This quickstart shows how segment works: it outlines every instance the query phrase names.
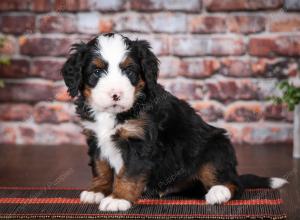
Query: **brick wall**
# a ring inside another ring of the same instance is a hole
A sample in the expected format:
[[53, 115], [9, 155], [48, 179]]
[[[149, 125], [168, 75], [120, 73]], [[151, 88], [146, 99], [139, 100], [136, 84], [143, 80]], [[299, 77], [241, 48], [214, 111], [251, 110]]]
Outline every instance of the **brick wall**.
[[89, 39], [92, 35], [102, 32], [119, 32], [133, 38], [144, 38], [150, 41], [156, 54], [160, 57], [161, 63], [160, 82], [175, 95], [186, 100], [209, 122], [228, 129], [234, 142], [255, 144], [274, 143], [292, 143], [292, 125], [293, 115], [281, 106], [273, 106], [265, 99], [276, 92], [274, 87], [279, 78], [294, 77], [297, 73], [297, 59], [300, 55], [300, 1], [296, 0], [178, 0], [123, 0], [0, 0], [0, 34], [7, 39], [0, 53], [11, 56], [11, 66], [1, 66], [0, 77], [5, 79], [5, 87], [0, 89], [0, 143], [19, 144], [62, 144], [66, 143], [79, 144], [84, 142], [78, 125], [78, 121], [59, 72], [71, 43]]

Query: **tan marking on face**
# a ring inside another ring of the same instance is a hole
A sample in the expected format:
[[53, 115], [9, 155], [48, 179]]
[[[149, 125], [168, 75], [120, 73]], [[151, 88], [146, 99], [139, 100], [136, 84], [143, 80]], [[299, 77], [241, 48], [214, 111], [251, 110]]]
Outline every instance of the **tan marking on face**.
[[209, 189], [211, 186], [216, 185], [217, 181], [216, 172], [216, 170], [213, 164], [208, 163], [203, 165], [202, 165], [196, 175], [196, 179], [198, 179], [202, 182], [206, 189]]
[[97, 58], [93, 60], [92, 63], [99, 69], [104, 69], [106, 67], [106, 63], [101, 59], [99, 58]]
[[134, 63], [133, 59], [131, 57], [127, 56], [120, 64], [121, 65], [119, 65], [121, 69], [125, 69]]
[[83, 91], [83, 95], [85, 98], [89, 98], [91, 95], [91, 88], [87, 86], [86, 85]]
[[113, 173], [112, 169], [106, 160], [97, 160], [96, 162], [96, 166], [97, 176], [93, 178], [92, 182], [92, 186], [89, 190], [89, 191], [100, 192], [104, 194], [104, 195], [108, 195], [112, 192], [113, 184]]
[[140, 198], [146, 184], [146, 180], [147, 174], [141, 174], [140, 176], [134, 177], [128, 177], [126, 174], [124, 166], [120, 171], [115, 177], [114, 181], [112, 197], [116, 198], [125, 199], [132, 202], [138, 201], [136, 200]]
[[144, 139], [145, 135], [145, 129], [147, 122], [147, 118], [144, 116], [139, 117], [141, 118], [135, 119], [131, 119], [124, 122], [124, 124], [119, 125], [116, 133], [117, 137], [121, 138], [122, 139], [128, 140], [129, 138]]

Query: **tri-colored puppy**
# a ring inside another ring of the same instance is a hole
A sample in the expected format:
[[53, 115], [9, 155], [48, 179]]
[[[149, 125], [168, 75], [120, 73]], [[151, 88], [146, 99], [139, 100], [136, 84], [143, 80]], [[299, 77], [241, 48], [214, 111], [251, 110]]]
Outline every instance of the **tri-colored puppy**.
[[239, 176], [236, 170], [237, 163], [234, 150], [225, 130], [211, 126], [204, 122], [186, 102], [178, 99], [166, 91], [157, 82], [159, 67], [159, 62], [156, 56], [151, 52], [149, 42], [141, 40], [131, 40], [119, 34], [103, 34], [86, 43], [74, 44], [72, 53], [62, 68], [62, 73], [70, 95], [76, 99], [77, 112], [81, 118], [88, 144], [93, 176], [91, 188], [81, 193], [81, 201], [87, 203], [100, 203], [99, 209], [105, 211], [128, 210], [145, 189], [154, 191], [162, 194], [184, 190], [195, 182], [201, 183], [207, 192], [205, 198], [208, 204], [218, 204], [226, 202], [242, 192], [244, 188], [263, 187], [278, 188], [286, 183], [285, 179], [260, 177], [253, 175], [243, 175]]

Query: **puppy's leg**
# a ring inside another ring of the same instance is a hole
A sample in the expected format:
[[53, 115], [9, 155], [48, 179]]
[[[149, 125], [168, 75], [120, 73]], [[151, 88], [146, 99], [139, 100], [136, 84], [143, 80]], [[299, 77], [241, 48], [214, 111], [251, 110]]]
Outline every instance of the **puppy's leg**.
[[205, 195], [205, 199], [208, 204], [219, 204], [224, 203], [228, 201], [239, 191], [240, 191], [240, 188], [237, 182], [237, 177], [234, 172], [226, 170], [222, 171], [222, 175], [219, 175], [217, 170], [214, 166], [213, 164], [208, 163], [201, 166], [196, 176], [196, 178], [202, 182], [205, 187], [207, 191], [207, 194]]
[[95, 166], [96, 164], [96, 170], [97, 174], [94, 178], [93, 176], [92, 185], [87, 191], [84, 191], [80, 194], [80, 198], [81, 202], [88, 203], [94, 203], [99, 204], [101, 200], [112, 192], [113, 178], [113, 172], [107, 161], [103, 160], [97, 160]]
[[119, 174], [115, 175], [113, 187], [113, 192], [107, 197], [101, 200], [101, 202], [99, 208], [102, 211], [123, 211], [127, 210], [131, 207], [133, 202], [135, 202], [141, 195], [145, 186], [145, 179], [146, 181], [145, 175], [142, 175], [138, 177], [128, 177], [125, 172], [125, 170], [123, 167], [119, 173]]

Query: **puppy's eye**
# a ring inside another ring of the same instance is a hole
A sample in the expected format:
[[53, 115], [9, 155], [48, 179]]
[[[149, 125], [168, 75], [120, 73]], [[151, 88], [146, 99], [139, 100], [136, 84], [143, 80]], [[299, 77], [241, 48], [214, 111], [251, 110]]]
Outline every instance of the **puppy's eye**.
[[101, 75], [103, 71], [99, 69], [95, 69], [89, 77], [88, 80], [88, 84], [93, 87], [95, 86], [101, 76]]
[[101, 75], [102, 71], [100, 69], [96, 69], [96, 71], [95, 69], [93, 73], [94, 75], [99, 77]]

